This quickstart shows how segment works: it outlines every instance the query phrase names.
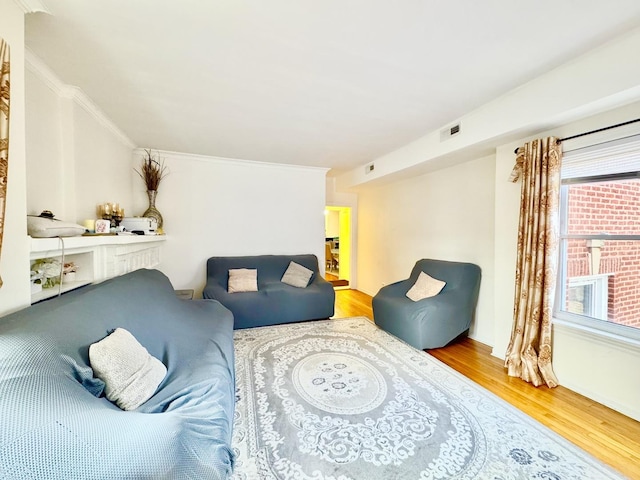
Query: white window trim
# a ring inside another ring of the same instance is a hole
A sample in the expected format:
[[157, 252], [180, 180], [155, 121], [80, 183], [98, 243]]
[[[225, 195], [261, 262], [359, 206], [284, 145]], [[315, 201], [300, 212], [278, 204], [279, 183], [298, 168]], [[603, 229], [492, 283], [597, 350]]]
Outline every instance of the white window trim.
[[[564, 312], [556, 312], [552, 319], [552, 325], [578, 333], [587, 338], [600, 342], [604, 341], [624, 351], [630, 348], [640, 352], [640, 329], [632, 327], [627, 327], [620, 325], [589, 318]], [[620, 329], [625, 329], [624, 333], [620, 334]], [[591, 322], [598, 322], [595, 326]]]

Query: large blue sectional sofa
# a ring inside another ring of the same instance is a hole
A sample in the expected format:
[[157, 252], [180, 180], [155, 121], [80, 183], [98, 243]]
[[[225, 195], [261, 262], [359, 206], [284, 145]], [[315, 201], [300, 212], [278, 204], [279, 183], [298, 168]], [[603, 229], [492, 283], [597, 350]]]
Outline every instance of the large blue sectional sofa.
[[[34, 305], [0, 319], [0, 479], [226, 479], [232, 471], [233, 456], [230, 448], [234, 405], [234, 380], [233, 317], [220, 303], [210, 300], [182, 300], [177, 298], [167, 277], [157, 270], [139, 270], [129, 274]], [[103, 397], [104, 383], [93, 375], [88, 356], [88, 347], [118, 327], [126, 329], [154, 356], [166, 366], [167, 374], [152, 397], [136, 409], [125, 412]]]
[[[234, 318], [234, 328], [238, 329], [295, 322], [330, 318], [334, 314], [335, 300], [335, 292], [331, 283], [327, 282], [319, 272], [317, 256], [310, 254], [298, 255], [272, 255], [212, 257], [207, 260], [207, 278], [202, 297], [217, 300], [232, 311]], [[257, 291], [229, 293], [228, 288], [229, 273], [230, 269], [257, 269]], [[301, 288], [283, 283], [282, 278], [292, 261], [314, 272], [307, 287]]]

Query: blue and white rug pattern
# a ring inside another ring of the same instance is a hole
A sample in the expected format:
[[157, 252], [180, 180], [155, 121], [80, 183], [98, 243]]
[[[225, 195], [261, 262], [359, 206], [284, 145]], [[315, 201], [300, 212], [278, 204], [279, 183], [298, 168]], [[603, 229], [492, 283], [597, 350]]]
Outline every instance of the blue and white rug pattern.
[[427, 354], [411, 347], [379, 329], [365, 317], [351, 318], [239, 330], [235, 332], [237, 401], [235, 414], [233, 446], [236, 458], [233, 480], [281, 479], [328, 480], [418, 479], [423, 480], [464, 479], [510, 480], [525, 479], [562, 480], [615, 480], [623, 477], [537, 422]]

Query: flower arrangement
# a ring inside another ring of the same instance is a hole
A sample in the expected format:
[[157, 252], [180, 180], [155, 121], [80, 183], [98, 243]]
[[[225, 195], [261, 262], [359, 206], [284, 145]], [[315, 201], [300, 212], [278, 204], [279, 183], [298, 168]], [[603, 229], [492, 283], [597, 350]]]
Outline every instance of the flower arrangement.
[[43, 273], [40, 271], [34, 270], [32, 269], [30, 273], [30, 280], [32, 285], [36, 285], [39, 288], [34, 291], [39, 291], [42, 287], [42, 281], [44, 277]]
[[69, 273], [74, 273], [76, 272], [78, 267], [72, 262], [67, 262], [69, 263], [65, 263], [63, 268], [63, 272], [65, 275]]
[[135, 170], [145, 183], [147, 190], [153, 191], [157, 191], [161, 181], [168, 173], [163, 161], [159, 161], [151, 152], [151, 150], [145, 149], [145, 156], [143, 159], [140, 170]]
[[31, 282], [37, 284], [41, 284], [42, 288], [51, 288], [59, 284], [62, 268], [60, 261], [53, 258], [43, 258], [35, 260], [31, 267]]
[[76, 272], [78, 267], [72, 262], [65, 262], [64, 266], [63, 267], [63, 282], [70, 282], [75, 281]]

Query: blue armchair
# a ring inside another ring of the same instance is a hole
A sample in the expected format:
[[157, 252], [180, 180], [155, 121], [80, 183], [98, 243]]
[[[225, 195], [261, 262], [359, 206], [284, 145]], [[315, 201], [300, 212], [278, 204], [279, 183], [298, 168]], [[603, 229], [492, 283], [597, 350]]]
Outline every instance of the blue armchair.
[[[416, 262], [409, 278], [381, 288], [372, 301], [374, 321], [379, 327], [419, 349], [429, 349], [442, 347], [469, 330], [478, 300], [481, 272], [479, 267], [473, 264], [429, 259], [423, 259]], [[405, 295], [413, 285], [422, 271], [433, 277], [447, 283], [438, 295], [415, 302]]]

